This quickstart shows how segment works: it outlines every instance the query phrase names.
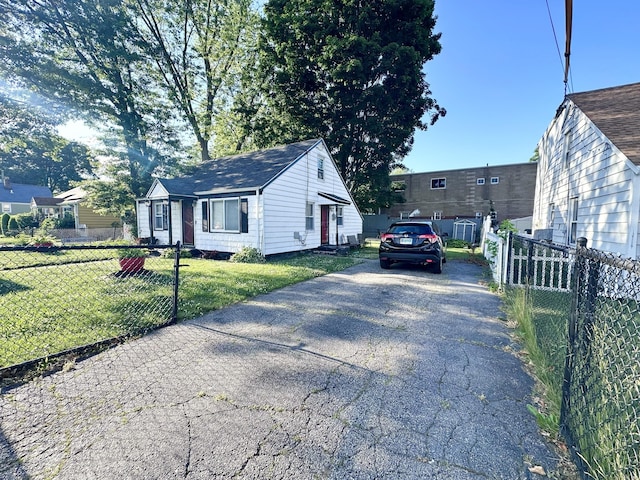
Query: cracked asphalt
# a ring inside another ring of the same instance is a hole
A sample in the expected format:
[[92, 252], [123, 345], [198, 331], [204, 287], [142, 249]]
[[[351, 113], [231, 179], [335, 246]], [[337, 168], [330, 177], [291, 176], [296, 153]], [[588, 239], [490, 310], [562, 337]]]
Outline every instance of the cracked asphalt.
[[368, 261], [342, 272], [320, 277], [160, 330], [77, 363], [75, 367], [5, 392], [0, 397], [0, 478], [5, 479], [427, 479], [449, 480], [542, 478], [528, 470], [535, 464], [553, 473], [557, 460], [527, 410], [534, 384], [519, 359], [500, 310], [500, 298], [479, 283], [481, 267], [460, 262], [448, 262], [442, 275], [412, 267], [381, 271], [376, 261]]

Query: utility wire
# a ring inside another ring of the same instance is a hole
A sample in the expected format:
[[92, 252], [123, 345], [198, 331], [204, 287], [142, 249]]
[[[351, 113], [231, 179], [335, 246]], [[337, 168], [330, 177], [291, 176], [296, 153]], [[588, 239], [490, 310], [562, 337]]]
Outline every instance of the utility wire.
[[[550, 22], [557, 51], [561, 67], [564, 74], [565, 70], [565, 66], [559, 46], [558, 40], [553, 20], [549, 5], [549, 1], [545, 0], [546, 2], [547, 9]], [[565, 95], [566, 93], [566, 80], [565, 82]]]

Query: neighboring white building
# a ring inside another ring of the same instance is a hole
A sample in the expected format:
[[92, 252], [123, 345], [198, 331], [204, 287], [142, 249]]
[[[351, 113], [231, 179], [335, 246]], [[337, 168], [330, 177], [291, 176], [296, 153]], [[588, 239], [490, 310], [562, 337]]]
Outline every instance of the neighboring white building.
[[145, 197], [137, 200], [138, 235], [163, 244], [181, 243], [201, 250], [234, 253], [245, 247], [255, 247], [265, 255], [313, 249], [323, 245], [348, 244], [348, 236], [360, 236], [362, 232], [362, 217], [335, 164], [323, 139], [314, 139], [264, 150], [215, 159], [198, 166], [194, 173], [186, 177], [170, 179], [156, 179]]
[[587, 246], [633, 258], [640, 257], [638, 238], [640, 216], [640, 83], [567, 95], [538, 145], [540, 157], [538, 166], [533, 221], [534, 238], [548, 239], [558, 244], [574, 245], [579, 237], [587, 238]]

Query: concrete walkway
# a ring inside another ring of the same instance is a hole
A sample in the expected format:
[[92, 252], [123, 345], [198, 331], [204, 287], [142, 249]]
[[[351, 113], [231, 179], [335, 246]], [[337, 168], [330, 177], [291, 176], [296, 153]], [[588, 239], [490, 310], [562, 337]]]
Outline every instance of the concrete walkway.
[[342, 272], [318, 278], [161, 330], [79, 363], [73, 368], [9, 391], [0, 396], [0, 479], [228, 479], [517, 479], [542, 478], [528, 470], [538, 464], [550, 473], [557, 465], [527, 408], [533, 384], [518, 359], [500, 310], [500, 299], [478, 283], [480, 267], [450, 261], [441, 275], [410, 267], [382, 271], [373, 260]]

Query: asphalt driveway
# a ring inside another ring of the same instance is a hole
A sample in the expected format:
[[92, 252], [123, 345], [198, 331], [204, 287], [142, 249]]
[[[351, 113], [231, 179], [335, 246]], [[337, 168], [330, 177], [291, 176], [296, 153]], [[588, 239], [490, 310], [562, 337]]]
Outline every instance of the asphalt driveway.
[[304, 282], [154, 333], [103, 353], [61, 372], [4, 393], [0, 398], [0, 479], [228, 479], [516, 479], [541, 478], [528, 469], [540, 465], [548, 472], [555, 470], [555, 460], [527, 409], [533, 384], [523, 369], [500, 313], [500, 299], [479, 283], [479, 266], [449, 261], [442, 276], [417, 268], [383, 270], [372, 260], [344, 271]]

